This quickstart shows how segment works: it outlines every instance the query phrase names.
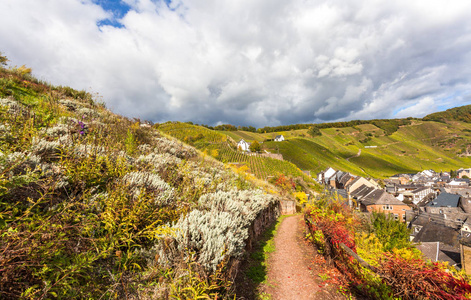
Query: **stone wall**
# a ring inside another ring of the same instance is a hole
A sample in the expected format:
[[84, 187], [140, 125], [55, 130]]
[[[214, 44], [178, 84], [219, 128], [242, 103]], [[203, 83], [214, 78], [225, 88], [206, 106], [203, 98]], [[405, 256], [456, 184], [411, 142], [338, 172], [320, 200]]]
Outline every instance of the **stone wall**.
[[296, 202], [291, 200], [281, 200], [280, 203], [280, 211], [282, 215], [288, 215], [296, 213]]

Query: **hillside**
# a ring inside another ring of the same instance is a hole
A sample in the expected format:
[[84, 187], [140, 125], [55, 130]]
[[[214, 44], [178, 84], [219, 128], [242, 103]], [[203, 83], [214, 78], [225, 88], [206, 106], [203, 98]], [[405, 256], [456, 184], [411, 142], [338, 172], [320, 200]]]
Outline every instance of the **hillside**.
[[[412, 120], [407, 124], [398, 126], [396, 131], [390, 130], [384, 126], [388, 122], [383, 122], [383, 129], [373, 124], [361, 124], [353, 126], [320, 128], [315, 136], [310, 136], [308, 130], [298, 130], [285, 132], [267, 133], [251, 133], [237, 131], [223, 132], [235, 140], [245, 137], [248, 142], [255, 140], [259, 141], [264, 140], [263, 149], [275, 153], [281, 153], [286, 160], [294, 164], [303, 170], [309, 170], [316, 173], [328, 167], [351, 172], [358, 175], [384, 178], [400, 172], [415, 172], [425, 169], [433, 169], [437, 171], [447, 171], [464, 167], [469, 167], [471, 160], [466, 154], [470, 152], [471, 140], [471, 124], [463, 122], [455, 122], [451, 124], [432, 121]], [[286, 140], [282, 142], [267, 141], [275, 134], [284, 134]]]
[[255, 133], [234, 131], [224, 132], [214, 131], [201, 126], [178, 122], [167, 122], [156, 126], [162, 132], [189, 143], [206, 154], [224, 163], [239, 165], [243, 165], [249, 173], [260, 179], [265, 180], [271, 178], [275, 178], [281, 174], [288, 175], [292, 177], [300, 178], [314, 189], [319, 188], [311, 178], [307, 176], [293, 163], [255, 154], [256, 153], [247, 154], [237, 150], [237, 144], [234, 139], [240, 140], [242, 137], [248, 140], [258, 140], [263, 141], [266, 136]]
[[444, 122], [451, 121], [459, 121], [469, 123], [471, 123], [471, 105], [467, 105], [465, 106], [457, 107], [446, 110], [447, 111], [433, 113], [428, 115], [423, 118], [423, 120], [430, 121]]
[[[171, 299], [222, 298], [230, 295], [234, 275], [245, 252], [257, 235], [278, 216], [280, 197], [277, 187], [255, 180], [244, 172], [234, 173], [232, 169], [189, 146], [146, 124], [111, 113], [88, 93], [70, 88], [53, 86], [35, 79], [26, 68], [2, 68], [0, 73], [0, 299]], [[226, 140], [226, 136], [214, 133], [210, 142]], [[258, 221], [256, 230], [251, 224]], [[197, 140], [186, 140], [197, 145]]]

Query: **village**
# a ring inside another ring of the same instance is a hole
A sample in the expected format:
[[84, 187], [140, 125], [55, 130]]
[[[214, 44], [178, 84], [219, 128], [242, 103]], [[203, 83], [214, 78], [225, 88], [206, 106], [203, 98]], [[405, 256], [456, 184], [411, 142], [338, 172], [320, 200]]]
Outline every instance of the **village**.
[[458, 169], [453, 175], [448, 172], [436, 172], [432, 170], [425, 170], [415, 174], [397, 174], [383, 181], [354, 175], [330, 168], [317, 174], [316, 180], [326, 188], [330, 193], [338, 195], [338, 198], [343, 200], [353, 209], [361, 213], [382, 212], [389, 215], [399, 222], [405, 222], [411, 230], [410, 238], [423, 255], [432, 261], [443, 261], [459, 269], [463, 269], [467, 274], [471, 274], [471, 189], [470, 185], [471, 169]]

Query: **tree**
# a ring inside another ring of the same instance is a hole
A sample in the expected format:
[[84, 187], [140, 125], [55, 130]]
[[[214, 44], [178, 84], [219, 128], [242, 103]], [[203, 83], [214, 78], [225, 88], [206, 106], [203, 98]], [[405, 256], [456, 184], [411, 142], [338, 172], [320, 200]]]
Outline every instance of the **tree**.
[[250, 151], [255, 152], [259, 152], [261, 150], [261, 146], [256, 140], [252, 142], [249, 147]]
[[2, 66], [6, 66], [8, 60], [5, 56], [4, 57], [0, 51], [0, 53], [0, 65]]
[[314, 126], [310, 128], [307, 133], [312, 137], [314, 137], [322, 135], [318, 127]]

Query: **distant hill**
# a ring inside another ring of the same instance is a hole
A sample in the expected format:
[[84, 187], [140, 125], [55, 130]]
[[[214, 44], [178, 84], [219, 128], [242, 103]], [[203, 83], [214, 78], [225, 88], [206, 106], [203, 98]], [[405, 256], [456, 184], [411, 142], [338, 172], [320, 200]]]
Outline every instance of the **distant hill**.
[[[237, 141], [242, 138], [250, 142], [254, 140], [263, 141], [262, 148], [270, 152], [282, 154], [285, 160], [295, 164], [298, 168], [316, 173], [330, 166], [337, 169], [351, 172], [357, 175], [385, 178], [400, 172], [415, 172], [425, 169], [433, 169], [437, 171], [448, 171], [471, 166], [471, 160], [468, 156], [471, 152], [471, 124], [465, 122], [454, 124], [416, 119], [403, 119], [401, 120], [376, 120], [375, 123], [358, 121], [353, 122], [337, 123], [337, 127], [331, 127], [332, 123], [317, 125], [315, 134], [311, 134], [310, 129], [305, 129], [267, 133], [257, 133], [241, 131], [219, 132], [225, 133], [233, 139]], [[277, 134], [283, 134], [286, 140], [282, 142], [269, 141]]]
[[423, 120], [428, 121], [446, 122], [447, 121], [460, 121], [468, 123], [471, 123], [471, 105], [467, 105], [465, 106], [457, 107], [446, 110], [447, 111], [433, 113], [428, 115], [423, 118]]

